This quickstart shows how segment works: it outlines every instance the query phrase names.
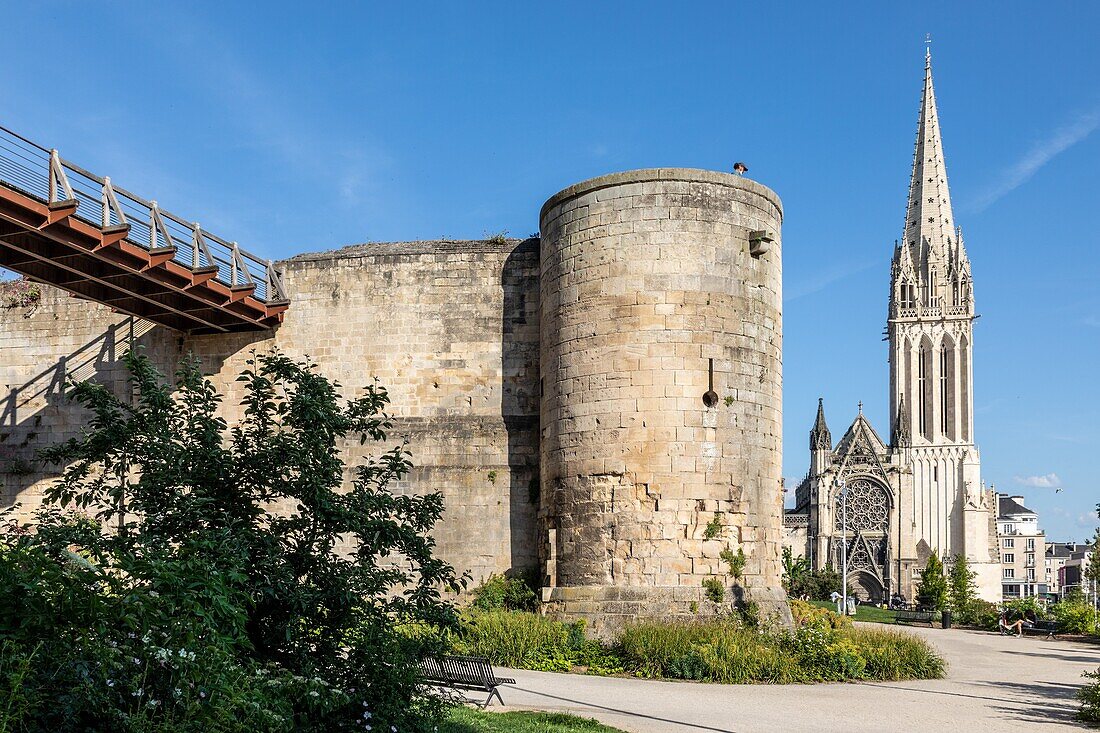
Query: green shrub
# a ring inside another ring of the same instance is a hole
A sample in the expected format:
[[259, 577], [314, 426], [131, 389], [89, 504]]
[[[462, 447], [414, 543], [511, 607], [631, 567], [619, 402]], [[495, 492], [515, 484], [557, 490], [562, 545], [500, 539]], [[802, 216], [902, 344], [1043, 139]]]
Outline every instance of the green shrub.
[[717, 604], [723, 602], [725, 595], [725, 587], [723, 583], [719, 578], [713, 577], [703, 578], [702, 585], [707, 599]]
[[538, 597], [525, 577], [507, 577], [502, 575], [492, 574], [472, 591], [474, 607], [484, 611], [499, 610], [528, 611], [535, 611], [538, 606]]
[[996, 631], [999, 625], [1000, 610], [997, 604], [976, 597], [970, 602], [968, 610], [959, 620], [960, 624], [976, 626], [987, 630]]
[[502, 610], [485, 612], [470, 612], [464, 615], [456, 646], [457, 650], [465, 654], [484, 656], [494, 663], [502, 666], [550, 671], [569, 671], [571, 666], [566, 653], [568, 646], [568, 633], [565, 624], [537, 614]]
[[[0, 534], [0, 703], [4, 730], [111, 731], [277, 730], [324, 731], [353, 728], [369, 713], [375, 728], [424, 731], [443, 703], [423, 689], [418, 663], [440, 635], [399, 634], [398, 622], [453, 629], [459, 620], [440, 594], [460, 584], [452, 568], [435, 557], [430, 531], [444, 509], [440, 494], [396, 495], [388, 486], [405, 476], [410, 466], [404, 445], [385, 447], [353, 468], [351, 487], [344, 486], [345, 466], [338, 446], [353, 438], [380, 443], [386, 440], [388, 393], [376, 383], [348, 402], [313, 366], [275, 353], [253, 357], [238, 379], [244, 418], [231, 430], [217, 412], [221, 398], [193, 362], [182, 365], [173, 388], [136, 350], [125, 355], [136, 400], [121, 401], [105, 386], [81, 382], [70, 395], [93, 415], [83, 436], [43, 452], [45, 459], [66, 466], [60, 480], [47, 490], [35, 530], [7, 524]], [[61, 511], [66, 508], [95, 513], [89, 517]], [[269, 513], [272, 504], [287, 506], [288, 512]]]
[[900, 632], [850, 628], [850, 620], [839, 617], [840, 630], [832, 627], [826, 611], [792, 631], [759, 629], [748, 626], [735, 616], [704, 620], [664, 621], [639, 621], [625, 625], [613, 645], [585, 639], [582, 624], [567, 625], [530, 614], [512, 612], [468, 613], [455, 646], [458, 652], [483, 655], [501, 665], [555, 671], [584, 666], [592, 674], [630, 673], [641, 677], [683, 679], [729, 683], [794, 683], [855, 680], [894, 680], [942, 677], [945, 664], [923, 639]]
[[617, 674], [623, 671], [622, 661], [615, 649], [607, 647], [597, 641], [586, 639], [584, 622], [563, 623], [532, 613], [505, 611], [482, 612], [472, 610], [463, 615], [459, 631], [450, 639], [454, 652], [487, 657], [495, 664], [511, 667], [547, 671], [569, 671], [575, 667], [582, 667], [591, 674]]
[[721, 519], [721, 513], [718, 512], [710, 519], [704, 529], [703, 537], [708, 540], [718, 538], [721, 534], [723, 527]]
[[[1081, 703], [1081, 707], [1077, 714], [1078, 718], [1084, 721], [1094, 723], [1100, 723], [1100, 681], [1095, 683], [1087, 684], [1077, 691], [1077, 698]], [[1095, 672], [1085, 672], [1083, 676], [1096, 680], [1100, 680], [1100, 668]]]
[[1039, 603], [1038, 598], [1033, 597], [1019, 598], [1010, 600], [1004, 603], [1004, 608], [1009, 618], [1012, 619], [1024, 618], [1029, 615], [1033, 615], [1036, 619], [1042, 619], [1048, 615], [1045, 607]]
[[727, 565], [729, 574], [736, 579], [741, 579], [747, 559], [742, 547], [739, 547], [737, 553], [732, 552], [729, 548], [723, 549], [720, 554], [720, 559], [724, 561]]
[[1059, 631], [1066, 633], [1086, 634], [1095, 633], [1095, 627], [1097, 612], [1085, 600], [1074, 600], [1068, 599], [1055, 604], [1052, 608], [1053, 614], [1058, 626]]
[[795, 623], [799, 625], [824, 625], [834, 629], [844, 628], [853, 626], [851, 617], [839, 614], [828, 609], [816, 606], [808, 602], [792, 598], [788, 603]]
[[783, 564], [784, 568], [783, 582], [789, 598], [800, 598], [804, 596], [809, 600], [828, 600], [831, 593], [841, 591], [842, 585], [840, 574], [829, 565], [819, 570], [812, 571], [806, 558], [792, 558], [789, 548], [785, 548]]
[[867, 664], [864, 674], [865, 679], [882, 680], [933, 679], [942, 678], [946, 672], [946, 664], [926, 641], [919, 637], [895, 630], [857, 627], [844, 632], [856, 645]]

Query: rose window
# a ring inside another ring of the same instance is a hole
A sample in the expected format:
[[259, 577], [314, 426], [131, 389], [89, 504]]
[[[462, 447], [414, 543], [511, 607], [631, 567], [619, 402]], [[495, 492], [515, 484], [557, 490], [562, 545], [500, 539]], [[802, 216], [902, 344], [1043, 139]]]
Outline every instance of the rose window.
[[[889, 499], [887, 492], [882, 486], [865, 479], [855, 479], [848, 483], [845, 502], [847, 513], [847, 528], [848, 532], [863, 531], [880, 531], [885, 529], [888, 521]], [[841, 495], [838, 491], [835, 521], [835, 529], [842, 530], [842, 516]]]

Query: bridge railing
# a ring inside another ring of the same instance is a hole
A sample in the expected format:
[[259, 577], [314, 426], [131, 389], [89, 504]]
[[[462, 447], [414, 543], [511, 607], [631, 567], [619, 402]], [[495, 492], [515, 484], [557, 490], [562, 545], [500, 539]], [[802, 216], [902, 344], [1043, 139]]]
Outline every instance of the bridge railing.
[[216, 267], [216, 279], [231, 287], [255, 286], [252, 296], [266, 303], [288, 300], [281, 274], [270, 260], [262, 259], [240, 248], [236, 242], [230, 242], [202, 229], [199, 223], [188, 221], [159, 207], [156, 201], [144, 199], [114, 184], [109, 177], [100, 177], [60, 157], [57, 151], [45, 148], [4, 127], [0, 127], [0, 183], [34, 197], [45, 203], [73, 200], [78, 202], [76, 216], [102, 229], [129, 226], [126, 240], [152, 251], [175, 248], [174, 260], [196, 271], [210, 271]]

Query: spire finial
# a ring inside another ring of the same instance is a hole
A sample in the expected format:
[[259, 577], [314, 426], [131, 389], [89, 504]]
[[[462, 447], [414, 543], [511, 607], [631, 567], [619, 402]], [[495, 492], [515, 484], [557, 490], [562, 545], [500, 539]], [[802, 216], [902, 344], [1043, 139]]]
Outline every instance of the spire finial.
[[827, 426], [824, 414], [823, 405], [823, 398], [819, 397], [819, 400], [816, 419], [813, 427], [810, 433], [810, 447], [811, 451], [818, 450], [832, 450], [831, 435]]
[[861, 400], [858, 403], [858, 411], [860, 416], [862, 416], [863, 412], [863, 404]]

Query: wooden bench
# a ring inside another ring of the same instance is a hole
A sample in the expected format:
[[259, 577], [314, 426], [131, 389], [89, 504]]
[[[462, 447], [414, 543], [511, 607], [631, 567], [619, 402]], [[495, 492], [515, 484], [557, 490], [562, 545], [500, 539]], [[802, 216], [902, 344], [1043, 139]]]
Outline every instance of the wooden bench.
[[421, 671], [426, 681], [435, 685], [467, 690], [480, 690], [488, 692], [489, 696], [480, 707], [486, 708], [495, 696], [503, 706], [503, 700], [497, 688], [502, 684], [516, 684], [514, 679], [496, 677], [488, 659], [479, 657], [445, 655], [426, 659], [421, 664]]
[[1038, 620], [1030, 626], [1024, 625], [1023, 630], [1025, 633], [1042, 634], [1046, 634], [1046, 639], [1052, 639], [1056, 637], [1057, 633], [1057, 622], [1053, 620]]
[[934, 625], [935, 612], [931, 611], [907, 610], [897, 610], [895, 616], [895, 623], [927, 623], [931, 626]]

